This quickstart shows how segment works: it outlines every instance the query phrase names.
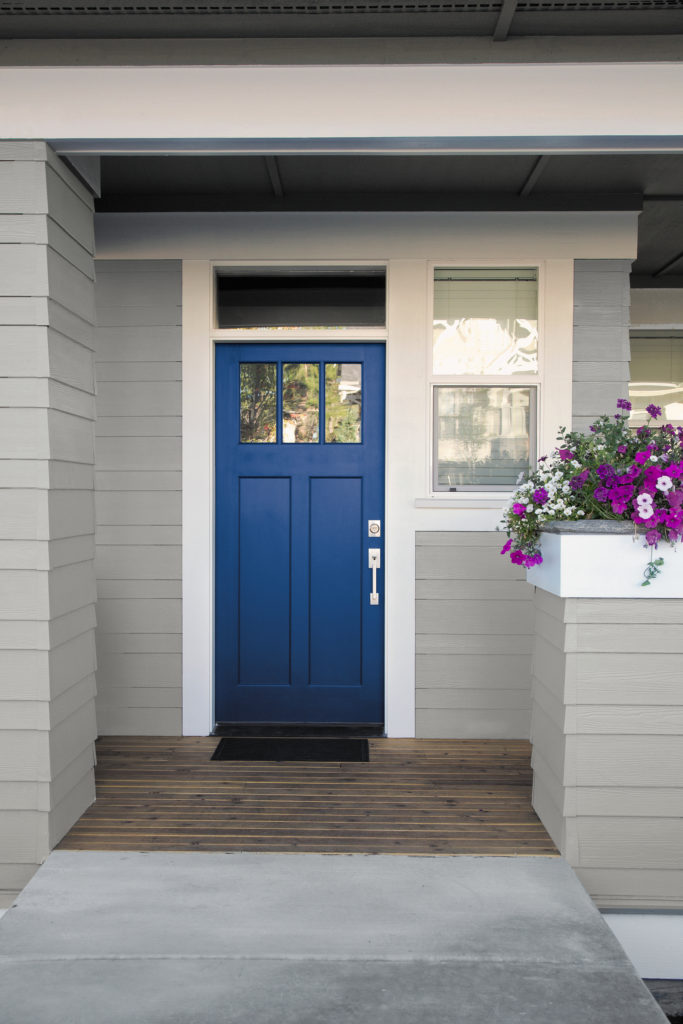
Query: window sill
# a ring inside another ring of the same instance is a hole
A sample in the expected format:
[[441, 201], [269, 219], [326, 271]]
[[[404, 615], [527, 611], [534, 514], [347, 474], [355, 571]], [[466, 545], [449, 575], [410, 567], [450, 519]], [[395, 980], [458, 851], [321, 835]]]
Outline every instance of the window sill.
[[475, 492], [465, 492], [455, 495], [421, 498], [415, 498], [414, 503], [415, 508], [454, 509], [462, 508], [469, 509], [498, 509], [503, 510], [507, 503], [510, 492], [501, 492], [495, 495], [490, 492], [481, 493]]

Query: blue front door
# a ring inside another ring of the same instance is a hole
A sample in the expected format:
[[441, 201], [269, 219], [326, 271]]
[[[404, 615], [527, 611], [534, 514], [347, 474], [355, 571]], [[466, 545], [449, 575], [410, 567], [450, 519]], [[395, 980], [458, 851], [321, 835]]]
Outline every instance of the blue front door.
[[[383, 677], [384, 600], [382, 595], [384, 516], [384, 346], [375, 344], [219, 344], [216, 348], [216, 526], [215, 632], [216, 718], [218, 722], [283, 723], [383, 723]], [[373, 574], [369, 564], [369, 549], [379, 549], [381, 566], [376, 575], [379, 597], [372, 604]]]

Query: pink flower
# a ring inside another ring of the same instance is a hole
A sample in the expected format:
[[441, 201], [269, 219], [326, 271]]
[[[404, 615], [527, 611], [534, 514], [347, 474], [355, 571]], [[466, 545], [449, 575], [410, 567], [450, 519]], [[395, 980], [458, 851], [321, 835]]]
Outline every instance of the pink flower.
[[521, 518], [525, 518], [526, 514], [526, 506], [519, 502], [515, 502], [512, 507], [513, 514], [520, 516]]
[[505, 554], [511, 549], [512, 545], [512, 541], [513, 540], [509, 539], [508, 540], [503, 547], [500, 553], [503, 555]]
[[559, 449], [558, 452], [561, 460], [564, 461], [570, 460], [575, 458], [575, 454], [568, 449], [564, 448], [565, 449]]

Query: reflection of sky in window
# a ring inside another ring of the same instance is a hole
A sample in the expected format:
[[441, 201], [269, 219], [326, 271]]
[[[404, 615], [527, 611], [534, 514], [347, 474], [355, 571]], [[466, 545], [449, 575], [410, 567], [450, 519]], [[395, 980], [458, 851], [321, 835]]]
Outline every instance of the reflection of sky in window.
[[470, 317], [450, 321], [434, 320], [434, 373], [441, 375], [536, 373], [538, 368], [538, 334], [537, 321], [529, 319], [474, 318]]

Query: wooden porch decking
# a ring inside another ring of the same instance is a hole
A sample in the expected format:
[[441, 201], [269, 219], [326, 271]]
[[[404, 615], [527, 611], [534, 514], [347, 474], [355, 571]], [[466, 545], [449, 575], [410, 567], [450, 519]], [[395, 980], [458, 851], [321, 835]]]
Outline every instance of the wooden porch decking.
[[557, 851], [531, 807], [530, 744], [522, 741], [371, 739], [369, 763], [269, 763], [210, 761], [217, 738], [126, 737], [107, 737], [97, 742], [97, 799], [60, 843], [58, 849], [79, 850], [308, 852], [436, 855], [557, 856]]

